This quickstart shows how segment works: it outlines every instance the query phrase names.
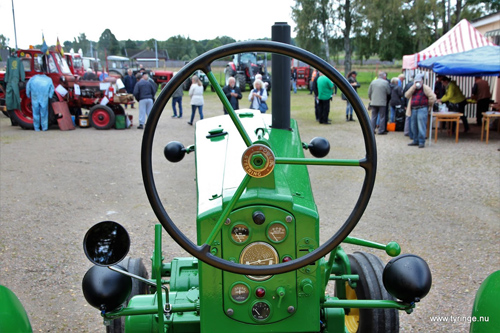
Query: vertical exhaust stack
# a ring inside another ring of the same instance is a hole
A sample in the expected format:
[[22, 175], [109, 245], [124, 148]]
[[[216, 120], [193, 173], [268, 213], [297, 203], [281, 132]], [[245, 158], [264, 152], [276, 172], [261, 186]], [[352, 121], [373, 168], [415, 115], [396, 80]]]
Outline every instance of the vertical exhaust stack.
[[[279, 129], [290, 129], [290, 120], [291, 116], [290, 97], [291, 61], [288, 56], [279, 55], [272, 53], [273, 98], [272, 99], [272, 127]], [[291, 27], [285, 22], [276, 22], [272, 27], [272, 41], [291, 44]]]

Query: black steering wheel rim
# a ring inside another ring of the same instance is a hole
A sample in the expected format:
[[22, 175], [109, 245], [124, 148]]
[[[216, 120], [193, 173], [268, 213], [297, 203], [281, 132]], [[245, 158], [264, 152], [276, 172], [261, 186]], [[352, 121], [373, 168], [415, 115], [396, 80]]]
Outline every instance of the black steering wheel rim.
[[[313, 262], [328, 254], [344, 240], [354, 228], [364, 213], [374, 187], [377, 162], [376, 147], [374, 135], [366, 109], [355, 91], [343, 76], [329, 64], [312, 53], [288, 44], [268, 41], [249, 41], [230, 44], [209, 51], [198, 57], [186, 65], [172, 78], [161, 92], [153, 106], [147, 121], [143, 137], [141, 156], [142, 173], [145, 189], [153, 210], [159, 221], [172, 238], [185, 250], [202, 261], [219, 269], [239, 274], [252, 275], [274, 275], [296, 270]], [[179, 230], [166, 211], [157, 192], [153, 174], [152, 159], [152, 153], [154, 137], [159, 120], [168, 101], [175, 90], [196, 70], [200, 69], [206, 73], [211, 72], [210, 65], [214, 60], [237, 53], [250, 52], [268, 52], [288, 56], [307, 63], [328, 77], [344, 94], [353, 107], [359, 121], [364, 138], [366, 155], [364, 159], [360, 160], [360, 165], [365, 171], [365, 176], [359, 197], [350, 215], [337, 232], [328, 240], [312, 252], [288, 262], [265, 266], [254, 266], [235, 263], [212, 255], [208, 244], [197, 246]]]

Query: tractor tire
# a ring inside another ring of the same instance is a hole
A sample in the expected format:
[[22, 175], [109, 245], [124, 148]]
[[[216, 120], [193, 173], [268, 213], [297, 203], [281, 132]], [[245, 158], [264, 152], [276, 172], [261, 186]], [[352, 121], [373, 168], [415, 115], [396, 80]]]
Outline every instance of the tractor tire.
[[235, 78], [237, 85], [239, 85], [241, 92], [245, 92], [246, 90], [246, 77], [244, 75], [240, 74], [236, 74]]
[[[348, 255], [351, 267], [352, 274], [358, 274], [359, 278], [356, 289], [354, 290], [347, 285], [347, 299], [382, 300], [396, 300], [387, 291], [383, 285], [382, 274], [384, 266], [381, 260], [373, 254], [361, 252], [357, 252]], [[356, 332], [363, 333], [392, 333], [399, 332], [399, 314], [397, 309], [351, 309], [349, 314], [346, 314], [345, 318], [346, 330], [352, 333]]]
[[25, 114], [19, 110], [17, 109], [15, 110], [8, 110], [9, 116], [12, 122], [16, 124], [22, 128], [23, 129], [33, 129], [34, 127], [32, 118], [26, 118]]
[[109, 129], [114, 126], [115, 122], [115, 115], [113, 111], [110, 107], [103, 105], [94, 105], [90, 110], [89, 115], [89, 121], [91, 126], [99, 130], [104, 130]]
[[[138, 258], [133, 258], [127, 257], [117, 265], [125, 268], [128, 272], [139, 276], [147, 279], [148, 275], [147, 271], [142, 261], [142, 259]], [[131, 298], [137, 295], [141, 295], [148, 294], [149, 290], [148, 285], [136, 279], [132, 278], [132, 287], [131, 292], [124, 305], [128, 304]], [[119, 317], [121, 318], [114, 319], [109, 326], [106, 326], [106, 333], [123, 333], [125, 330], [125, 317]]]

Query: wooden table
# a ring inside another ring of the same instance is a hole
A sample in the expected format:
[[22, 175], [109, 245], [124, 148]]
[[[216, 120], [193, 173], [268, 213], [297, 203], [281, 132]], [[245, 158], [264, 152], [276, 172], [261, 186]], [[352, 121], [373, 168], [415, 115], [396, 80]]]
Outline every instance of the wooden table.
[[[437, 142], [438, 135], [439, 122], [451, 122], [451, 123], [455, 122], [456, 123], [456, 127], [455, 131], [456, 135], [456, 143], [458, 143], [459, 130], [459, 126], [460, 118], [463, 114], [458, 112], [433, 112], [431, 116], [436, 118], [435, 129], [435, 142]], [[448, 131], [449, 136], [452, 132], [452, 125], [448, 130]]]
[[[483, 112], [482, 115], [483, 116], [482, 121], [481, 137], [481, 141], [483, 141], [483, 137], [486, 126], [486, 144], [488, 144], [489, 136], [489, 134], [490, 120], [496, 118], [500, 118], [500, 112], [488, 111], [490, 112]], [[500, 131], [500, 119], [499, 122], [498, 128]]]

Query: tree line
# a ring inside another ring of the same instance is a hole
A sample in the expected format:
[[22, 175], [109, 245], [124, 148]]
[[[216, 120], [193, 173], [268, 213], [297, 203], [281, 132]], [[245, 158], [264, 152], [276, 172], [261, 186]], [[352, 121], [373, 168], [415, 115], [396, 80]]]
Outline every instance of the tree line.
[[358, 60], [365, 60], [373, 56], [378, 56], [381, 61], [391, 61], [395, 59], [401, 59], [403, 55], [417, 52], [428, 46], [447, 32], [462, 19], [472, 20], [493, 13], [500, 11], [500, 0], [483, 1], [477, 0], [324, 0], [296, 0], [292, 10], [292, 17], [296, 25], [296, 42], [298, 46], [306, 49], [320, 56], [329, 62], [333, 62], [343, 55], [346, 74], [351, 71], [353, 55]]

